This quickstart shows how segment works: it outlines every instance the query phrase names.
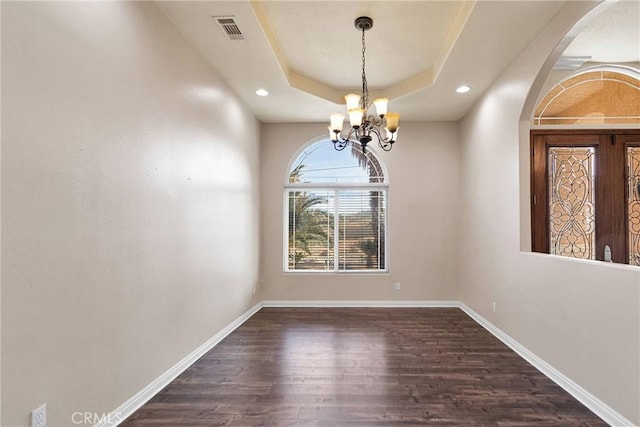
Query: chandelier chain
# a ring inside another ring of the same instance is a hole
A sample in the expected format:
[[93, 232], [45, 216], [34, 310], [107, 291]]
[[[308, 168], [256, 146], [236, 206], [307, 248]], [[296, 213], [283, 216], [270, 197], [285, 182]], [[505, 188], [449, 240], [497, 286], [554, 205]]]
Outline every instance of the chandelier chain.
[[365, 70], [365, 60], [366, 62], [365, 55], [366, 48], [365, 39], [365, 28], [362, 28], [362, 90], [363, 94], [362, 99], [362, 108], [366, 111], [368, 104], [368, 88]]

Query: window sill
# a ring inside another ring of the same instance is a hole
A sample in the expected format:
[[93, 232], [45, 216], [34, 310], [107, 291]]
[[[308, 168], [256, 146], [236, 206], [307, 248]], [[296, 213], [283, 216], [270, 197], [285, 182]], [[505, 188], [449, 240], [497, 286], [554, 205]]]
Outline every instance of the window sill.
[[320, 275], [388, 275], [390, 274], [389, 270], [371, 271], [360, 270], [346, 271], [327, 271], [315, 270], [293, 271], [286, 271], [286, 270], [281, 273], [284, 275], [292, 275], [296, 276], [305, 275], [309, 275], [313, 276]]

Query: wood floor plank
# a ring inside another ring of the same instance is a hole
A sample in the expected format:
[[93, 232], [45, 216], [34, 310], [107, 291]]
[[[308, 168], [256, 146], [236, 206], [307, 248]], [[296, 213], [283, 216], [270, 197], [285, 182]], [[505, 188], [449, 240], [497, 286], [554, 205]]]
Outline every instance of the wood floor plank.
[[198, 361], [124, 422], [123, 426], [149, 425], [180, 426], [209, 425], [308, 427], [371, 426], [605, 426], [605, 423], [457, 308], [263, 308]]

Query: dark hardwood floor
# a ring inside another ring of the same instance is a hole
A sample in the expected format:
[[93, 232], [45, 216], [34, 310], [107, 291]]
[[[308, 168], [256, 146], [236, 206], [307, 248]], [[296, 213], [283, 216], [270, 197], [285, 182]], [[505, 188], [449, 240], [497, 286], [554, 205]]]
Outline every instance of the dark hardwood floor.
[[605, 423], [457, 308], [263, 308], [124, 422], [123, 426], [151, 425], [190, 426], [400, 426], [420, 425], [463, 426], [599, 426]]

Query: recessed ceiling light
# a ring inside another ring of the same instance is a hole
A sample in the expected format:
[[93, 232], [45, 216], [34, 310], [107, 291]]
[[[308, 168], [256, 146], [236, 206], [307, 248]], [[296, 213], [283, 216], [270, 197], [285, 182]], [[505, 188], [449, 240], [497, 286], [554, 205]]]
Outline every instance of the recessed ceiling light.
[[457, 93], [466, 93], [470, 91], [471, 89], [471, 87], [467, 85], [460, 85], [456, 90]]
[[256, 95], [264, 97], [269, 95], [269, 92], [267, 90], [263, 89], [259, 89], [255, 91]]

